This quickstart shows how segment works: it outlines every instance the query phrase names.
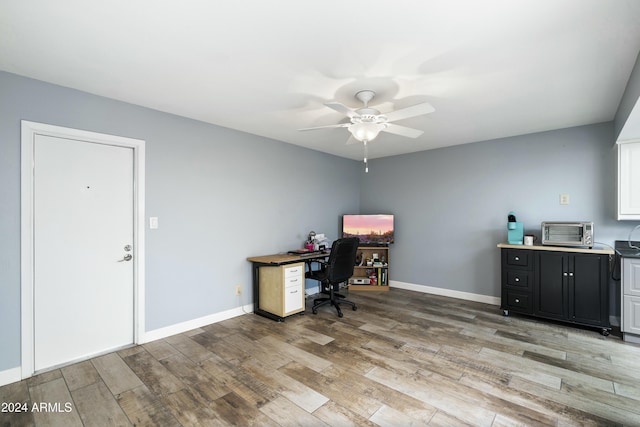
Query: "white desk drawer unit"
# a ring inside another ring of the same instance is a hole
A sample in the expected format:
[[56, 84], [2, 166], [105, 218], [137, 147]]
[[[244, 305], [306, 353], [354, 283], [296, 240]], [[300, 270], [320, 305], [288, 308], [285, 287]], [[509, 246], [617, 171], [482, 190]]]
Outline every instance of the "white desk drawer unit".
[[305, 295], [304, 291], [305, 277], [305, 263], [296, 263], [272, 267], [268, 266], [260, 267], [260, 275], [259, 286], [260, 298], [259, 302], [260, 308], [278, 316], [284, 317], [304, 311], [305, 307]]

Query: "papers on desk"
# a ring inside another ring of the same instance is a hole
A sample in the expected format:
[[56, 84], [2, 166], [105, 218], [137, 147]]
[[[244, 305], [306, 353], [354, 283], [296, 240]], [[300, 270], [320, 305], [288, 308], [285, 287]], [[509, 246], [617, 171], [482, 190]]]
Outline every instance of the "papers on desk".
[[324, 234], [316, 234], [314, 241], [314, 246], [319, 249], [323, 247], [328, 250], [331, 246], [329, 243], [328, 239], [326, 238]]

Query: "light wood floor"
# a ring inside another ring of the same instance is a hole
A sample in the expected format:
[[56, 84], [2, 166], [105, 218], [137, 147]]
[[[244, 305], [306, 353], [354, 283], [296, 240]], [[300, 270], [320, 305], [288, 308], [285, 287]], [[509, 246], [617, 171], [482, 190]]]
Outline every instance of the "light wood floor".
[[347, 307], [341, 320], [330, 307], [278, 323], [251, 313], [172, 337], [102, 356], [0, 388], [0, 403], [27, 403], [27, 413], [0, 413], [0, 426], [101, 426], [121, 425], [154, 426], [236, 425], [241, 426], [345, 426], [349, 425], [418, 426], [626, 425], [640, 426], [640, 346], [625, 343], [615, 336], [604, 337], [594, 330], [580, 329], [516, 316], [502, 317], [499, 307], [395, 289], [387, 293], [351, 292], [349, 298], [360, 305], [356, 312]]

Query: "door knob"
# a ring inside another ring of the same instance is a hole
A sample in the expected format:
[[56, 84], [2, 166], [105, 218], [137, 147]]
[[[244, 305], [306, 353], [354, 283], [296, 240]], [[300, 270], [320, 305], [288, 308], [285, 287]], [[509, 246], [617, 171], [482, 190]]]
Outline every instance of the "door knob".
[[123, 259], [118, 261], [118, 262], [129, 261], [133, 258], [131, 254], [126, 254]]

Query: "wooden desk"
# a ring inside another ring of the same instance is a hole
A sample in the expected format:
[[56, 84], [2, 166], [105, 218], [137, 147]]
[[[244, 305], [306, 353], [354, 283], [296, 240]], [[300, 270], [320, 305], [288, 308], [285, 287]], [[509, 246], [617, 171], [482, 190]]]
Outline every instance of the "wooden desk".
[[[285, 317], [282, 313], [273, 313], [260, 307], [260, 267], [276, 267], [285, 266], [290, 264], [303, 263], [307, 264], [315, 260], [324, 259], [330, 255], [327, 253], [315, 253], [311, 254], [298, 255], [286, 254], [279, 254], [251, 257], [246, 259], [252, 263], [252, 279], [253, 293], [254, 313], [277, 321], [284, 321]], [[282, 284], [271, 284], [267, 286], [282, 286]], [[304, 303], [303, 303], [301, 312], [304, 313]], [[302, 286], [302, 292], [304, 292], [304, 280]], [[304, 279], [304, 271], [301, 277]]]

